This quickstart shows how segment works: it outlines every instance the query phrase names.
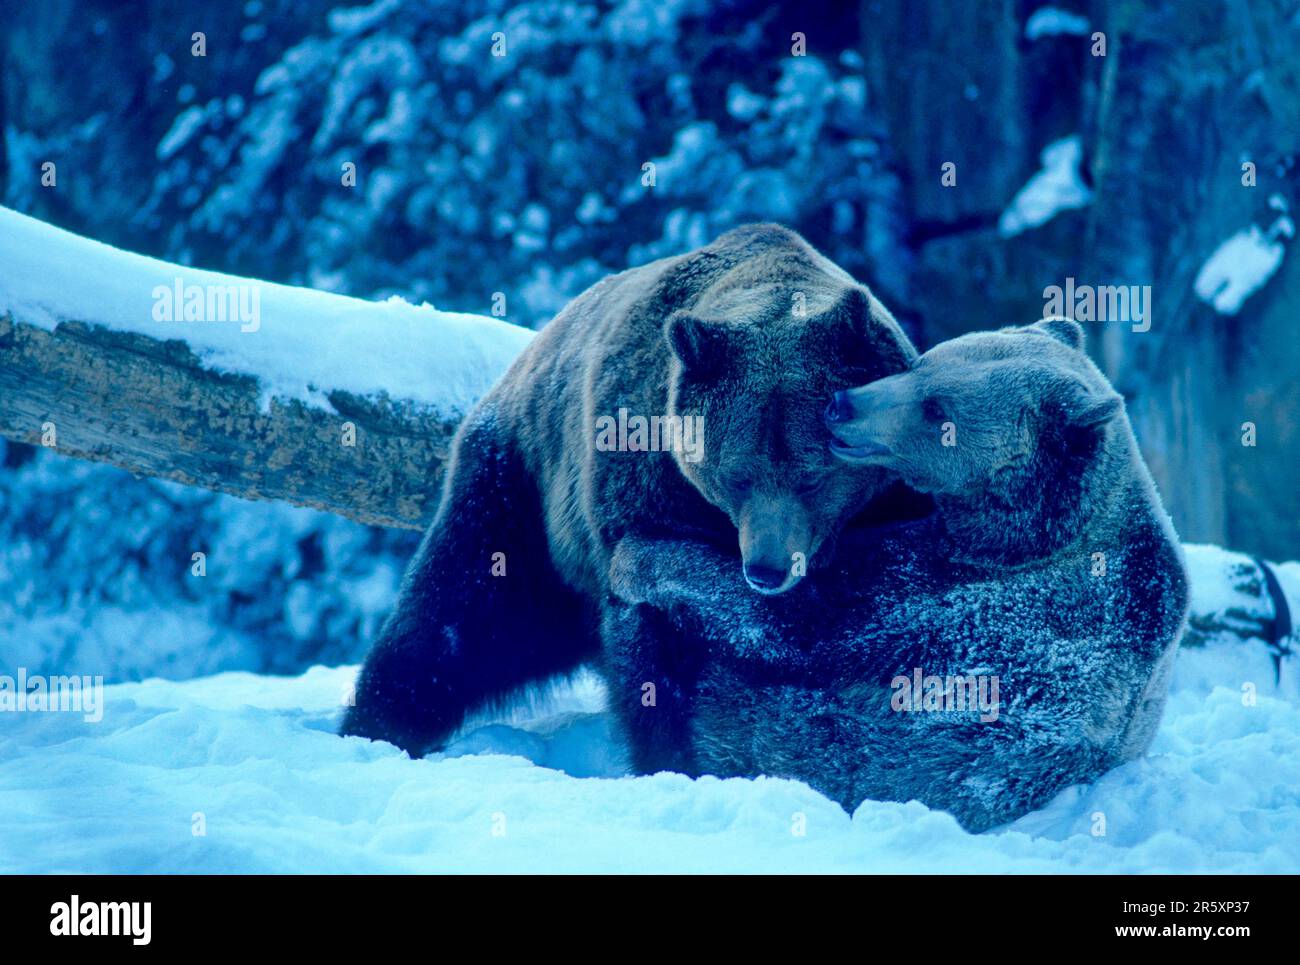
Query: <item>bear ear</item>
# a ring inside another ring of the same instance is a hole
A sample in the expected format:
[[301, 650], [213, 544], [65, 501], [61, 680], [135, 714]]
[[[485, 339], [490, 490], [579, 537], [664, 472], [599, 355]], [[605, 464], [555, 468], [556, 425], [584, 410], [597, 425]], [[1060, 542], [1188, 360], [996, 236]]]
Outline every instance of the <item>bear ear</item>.
[[826, 314], [838, 337], [837, 353], [841, 364], [846, 367], [867, 370], [874, 379], [909, 369], [918, 355], [899, 325], [882, 305], [874, 302], [863, 287], [849, 286]]
[[665, 325], [664, 333], [670, 348], [686, 369], [698, 372], [712, 371], [717, 369], [726, 357], [727, 349], [727, 332], [724, 324], [701, 319], [684, 311], [679, 310], [671, 315]]
[[1043, 319], [1027, 327], [1026, 331], [1041, 332], [1054, 338], [1072, 348], [1081, 350], [1085, 343], [1085, 333], [1083, 327], [1076, 321], [1062, 317], [1054, 317]]
[[1065, 416], [1070, 425], [1081, 428], [1100, 428], [1120, 414], [1124, 407], [1123, 397], [1113, 391], [1097, 391], [1079, 382], [1072, 382], [1067, 389], [1063, 405]]
[[877, 334], [873, 319], [871, 301], [865, 290], [856, 286], [845, 288], [826, 314], [831, 323], [844, 329], [851, 335], [870, 342], [875, 339]]

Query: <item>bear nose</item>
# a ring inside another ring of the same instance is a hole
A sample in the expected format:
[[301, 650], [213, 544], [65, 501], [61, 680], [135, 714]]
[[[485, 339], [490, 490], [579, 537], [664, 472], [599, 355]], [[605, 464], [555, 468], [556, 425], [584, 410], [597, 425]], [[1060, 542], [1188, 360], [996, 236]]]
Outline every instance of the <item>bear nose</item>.
[[753, 588], [760, 590], [770, 590], [775, 589], [783, 585], [786, 579], [786, 572], [782, 569], [755, 563], [746, 563], [743, 567], [745, 579]]
[[852, 414], [852, 407], [847, 397], [847, 393], [843, 391], [836, 391], [833, 396], [825, 411], [824, 417], [826, 424], [835, 425], [850, 421]]

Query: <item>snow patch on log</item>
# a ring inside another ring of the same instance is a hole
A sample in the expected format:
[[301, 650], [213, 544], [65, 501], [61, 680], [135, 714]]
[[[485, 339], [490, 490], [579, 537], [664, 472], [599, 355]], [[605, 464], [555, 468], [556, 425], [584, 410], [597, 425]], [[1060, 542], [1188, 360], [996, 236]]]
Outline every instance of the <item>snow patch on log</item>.
[[340, 391], [363, 397], [387, 397], [427, 405], [449, 419], [465, 414], [503, 372], [532, 337], [532, 332], [493, 318], [412, 305], [396, 297], [380, 303], [181, 266], [123, 251], [76, 235], [5, 208], [0, 208], [0, 315], [48, 329], [73, 321], [163, 340], [183, 340], [204, 365], [218, 371], [257, 378], [264, 409], [274, 397], [328, 409], [327, 393]]

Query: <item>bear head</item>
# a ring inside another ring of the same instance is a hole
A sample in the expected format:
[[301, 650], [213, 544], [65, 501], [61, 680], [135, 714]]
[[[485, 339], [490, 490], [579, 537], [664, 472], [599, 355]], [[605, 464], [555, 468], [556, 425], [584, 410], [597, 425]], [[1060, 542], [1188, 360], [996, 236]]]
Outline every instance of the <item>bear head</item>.
[[672, 351], [667, 408], [672, 417], [697, 418], [705, 439], [699, 459], [675, 453], [682, 474], [710, 502], [725, 512], [737, 529], [745, 579], [754, 590], [766, 594], [784, 593], [798, 583], [815, 554], [857, 512], [894, 479], [890, 474], [874, 466], [852, 464], [831, 454], [830, 434], [822, 419], [826, 398], [839, 389], [902, 371], [916, 358], [915, 350], [887, 311], [864, 289], [854, 284], [826, 294], [822, 310], [795, 319], [788, 308], [763, 313], [762, 305], [790, 305], [789, 297], [753, 298], [748, 311], [729, 311], [719, 319], [676, 310], [665, 323], [665, 336]]
[[1082, 465], [1094, 453], [1110, 422], [1123, 411], [1123, 401], [1083, 351], [1083, 330], [1075, 321], [1048, 318], [1029, 326], [968, 334], [940, 344], [923, 354], [908, 371], [835, 394], [825, 414], [836, 456], [849, 463], [891, 469], [914, 489], [941, 497], [974, 497], [1001, 489], [1008, 492], [1033, 474], [1038, 479], [1071, 477], [1067, 474], [1042, 471], [1047, 467], [1059, 468], [1064, 459]]

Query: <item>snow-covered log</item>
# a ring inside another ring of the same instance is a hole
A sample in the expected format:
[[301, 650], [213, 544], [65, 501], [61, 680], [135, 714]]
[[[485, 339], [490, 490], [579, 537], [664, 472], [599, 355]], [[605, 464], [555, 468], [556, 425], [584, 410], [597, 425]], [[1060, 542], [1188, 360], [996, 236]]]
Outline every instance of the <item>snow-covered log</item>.
[[[379, 303], [188, 268], [115, 250], [0, 207], [0, 436], [51, 447], [61, 454], [108, 462], [140, 475], [167, 478], [245, 497], [282, 500], [385, 526], [420, 529], [429, 516], [448, 442], [458, 422], [530, 339], [532, 333], [492, 318], [442, 312], [393, 299]], [[1251, 557], [1210, 547], [1187, 548], [1194, 577], [1190, 645], [1223, 635], [1274, 640], [1277, 629], [1275, 607], [1261, 570]], [[1300, 604], [1300, 566], [1291, 562], [1276, 570], [1293, 610]]]
[[1260, 639], [1268, 643], [1278, 658], [1285, 657], [1298, 642], [1294, 633], [1296, 619], [1300, 617], [1300, 562], [1270, 564], [1278, 585], [1270, 593], [1267, 576], [1257, 558], [1207, 545], [1186, 544], [1185, 548], [1191, 577], [1191, 599], [1188, 629], [1183, 641], [1183, 646], [1204, 646], [1214, 641], [1233, 638]]
[[420, 528], [430, 515], [446, 448], [457, 423], [528, 341], [532, 333], [494, 318], [444, 312], [394, 299], [379, 303], [188, 268], [120, 251], [0, 207], [0, 436], [53, 448], [63, 454], [110, 463], [140, 475], [162, 477], [245, 497], [283, 500], [386, 526]]

